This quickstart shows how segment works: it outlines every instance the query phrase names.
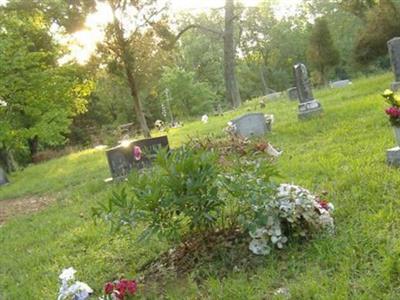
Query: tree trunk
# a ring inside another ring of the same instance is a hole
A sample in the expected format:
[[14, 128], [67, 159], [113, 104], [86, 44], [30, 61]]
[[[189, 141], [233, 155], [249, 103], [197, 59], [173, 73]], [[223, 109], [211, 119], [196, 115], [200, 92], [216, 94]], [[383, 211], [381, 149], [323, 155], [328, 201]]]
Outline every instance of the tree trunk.
[[241, 103], [241, 99], [235, 72], [235, 56], [234, 33], [234, 0], [225, 0], [225, 21], [224, 44], [224, 71], [226, 91], [226, 98], [227, 102], [231, 104], [234, 108], [239, 107]]
[[266, 95], [270, 92], [269, 91], [266, 78], [265, 73], [265, 71], [264, 66], [261, 66], [260, 69], [260, 75], [263, 91], [264, 95]]
[[130, 69], [129, 65], [125, 64], [125, 69], [130, 90], [132, 98], [133, 98], [134, 110], [136, 114], [138, 120], [143, 134], [145, 138], [151, 138], [150, 130], [149, 129], [143, 111], [142, 106], [134, 77]]
[[39, 141], [38, 136], [34, 136], [33, 138], [28, 139], [28, 145], [29, 147], [31, 160], [36, 155], [38, 151]]

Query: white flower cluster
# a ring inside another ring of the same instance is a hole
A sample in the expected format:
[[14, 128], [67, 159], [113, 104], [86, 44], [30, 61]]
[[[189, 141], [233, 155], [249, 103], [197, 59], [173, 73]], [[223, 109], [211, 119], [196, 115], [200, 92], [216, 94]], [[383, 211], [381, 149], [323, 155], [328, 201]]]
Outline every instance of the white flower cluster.
[[[266, 220], [266, 224], [262, 227], [258, 227], [253, 231], [249, 233], [252, 238], [249, 247], [250, 251], [257, 255], [268, 255], [274, 247], [282, 249], [290, 237], [286, 236], [286, 232], [290, 232], [301, 237], [305, 237], [313, 231], [326, 230], [330, 232], [334, 232], [334, 222], [330, 213], [334, 210], [333, 205], [325, 201], [322, 201], [307, 190], [298, 186], [287, 184], [283, 184], [278, 187], [276, 194], [272, 199], [267, 199], [264, 204], [253, 208], [256, 214]], [[259, 222], [254, 223], [259, 225]]]
[[230, 135], [235, 135], [237, 131], [237, 127], [233, 122], [229, 121], [227, 124], [227, 127], [223, 130]]
[[88, 299], [90, 295], [93, 291], [87, 284], [83, 282], [77, 281], [71, 284], [75, 277], [76, 270], [71, 267], [67, 269], [63, 269], [62, 273], [58, 276], [61, 282], [61, 286], [59, 292], [57, 300], [71, 299], [76, 300], [84, 300]]
[[7, 102], [6, 102], [0, 98], [0, 107], [7, 107], [8, 103], [7, 105]]

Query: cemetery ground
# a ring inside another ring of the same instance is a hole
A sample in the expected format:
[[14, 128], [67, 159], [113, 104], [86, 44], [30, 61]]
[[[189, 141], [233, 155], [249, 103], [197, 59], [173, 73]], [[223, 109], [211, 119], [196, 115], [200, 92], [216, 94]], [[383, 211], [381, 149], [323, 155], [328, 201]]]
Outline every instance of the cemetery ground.
[[[386, 74], [353, 81], [354, 85], [341, 89], [327, 89], [316, 91], [316, 97], [324, 107], [324, 115], [305, 121], [297, 121], [297, 102], [286, 99], [267, 103], [266, 109], [258, 109], [258, 99], [248, 102], [236, 112], [227, 113], [222, 117], [211, 117], [207, 125], [199, 121], [187, 122], [183, 128], [168, 132], [172, 147], [176, 147], [188, 140], [188, 136], [204, 136], [211, 133], [220, 135], [229, 120], [248, 111], [262, 111], [276, 115], [273, 131], [267, 138], [273, 145], [284, 150], [277, 164], [282, 177], [280, 181], [298, 184], [316, 192], [327, 191], [329, 200], [335, 205], [336, 235], [322, 236], [303, 244], [293, 244], [266, 257], [258, 257], [248, 270], [237, 268], [223, 272], [223, 262], [215, 261], [194, 271], [188, 277], [176, 279], [171, 275], [168, 280], [145, 287], [139, 298], [160, 299], [160, 291], [165, 299], [269, 299], [282, 296], [273, 296], [279, 288], [287, 288], [293, 299], [398, 299], [400, 295], [400, 170], [387, 167], [385, 150], [395, 144], [391, 127], [384, 114], [385, 105], [379, 94], [390, 85], [392, 75]], [[115, 185], [103, 183], [103, 179], [110, 177], [104, 151], [87, 150], [34, 166], [11, 176], [11, 184], [0, 189], [0, 201], [46, 197], [52, 200], [37, 213], [10, 216], [0, 228], [0, 299], [55, 299], [58, 291], [58, 275], [62, 269], [72, 266], [77, 270], [76, 279], [87, 282], [99, 295], [104, 282], [120, 277], [136, 278], [138, 268], [168, 249], [167, 243], [153, 239], [143, 244], [136, 241], [136, 232], [111, 233], [108, 226], [102, 222], [95, 223], [91, 215], [91, 208], [108, 199]], [[197, 280], [197, 272], [208, 272], [201, 281]], [[243, 259], [247, 259], [248, 254], [244, 252]]]

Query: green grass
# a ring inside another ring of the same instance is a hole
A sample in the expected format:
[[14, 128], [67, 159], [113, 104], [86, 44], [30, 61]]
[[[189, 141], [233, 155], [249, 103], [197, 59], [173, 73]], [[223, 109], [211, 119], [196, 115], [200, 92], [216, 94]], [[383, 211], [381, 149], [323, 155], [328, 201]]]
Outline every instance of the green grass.
[[[276, 288], [288, 287], [293, 299], [400, 299], [400, 170], [389, 168], [385, 162], [385, 150], [395, 145], [392, 131], [383, 111], [385, 105], [379, 95], [391, 82], [391, 75], [387, 74], [354, 81], [353, 86], [339, 90], [316, 90], [316, 98], [320, 100], [325, 110], [324, 116], [301, 122], [297, 120], [297, 104], [286, 99], [268, 104], [264, 111], [275, 114], [276, 122], [269, 138], [273, 144], [285, 151], [278, 164], [284, 181], [298, 184], [315, 191], [329, 191], [329, 200], [335, 204], [336, 236], [322, 237], [303, 245], [293, 245], [279, 253], [263, 259], [261, 264], [251, 272], [242, 271], [229, 274], [226, 278], [211, 277], [200, 285], [191, 280], [172, 281], [165, 286], [165, 299], [272, 299]], [[135, 276], [135, 268], [167, 249], [168, 245], [154, 240], [146, 245], [134, 242], [135, 234], [111, 235], [104, 223], [95, 224], [90, 216], [90, 208], [110, 195], [113, 186], [104, 184], [103, 179], [109, 176], [103, 152], [85, 151], [28, 168], [12, 176], [12, 185], [0, 188], [0, 200], [36, 194], [55, 194], [57, 201], [45, 210], [33, 215], [15, 218], [0, 228], [0, 299], [55, 299], [58, 287], [57, 276], [62, 268], [72, 266], [78, 270], [77, 277], [99, 291], [104, 281], [124, 276]], [[228, 120], [249, 110], [258, 112], [256, 100], [244, 105], [239, 111], [228, 113], [221, 117], [211, 117], [208, 124], [197, 122], [187, 124], [181, 129], [170, 131], [169, 138], [172, 146], [178, 146], [192, 136], [214, 133], [220, 135]]]

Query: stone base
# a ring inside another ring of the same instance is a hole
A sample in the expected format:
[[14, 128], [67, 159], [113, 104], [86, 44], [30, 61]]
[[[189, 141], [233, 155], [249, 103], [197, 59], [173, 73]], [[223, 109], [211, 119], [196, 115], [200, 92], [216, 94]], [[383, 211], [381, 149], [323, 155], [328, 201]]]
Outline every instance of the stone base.
[[391, 89], [392, 91], [396, 91], [400, 90], [400, 82], [393, 82], [391, 85]]
[[387, 152], [387, 161], [388, 165], [396, 167], [400, 167], [400, 147], [394, 147], [396, 148], [388, 149]]
[[307, 119], [314, 116], [319, 115], [323, 112], [322, 106], [321, 105], [318, 101], [314, 100], [309, 102], [299, 104], [299, 109], [298, 118], [302, 120], [303, 119]]

